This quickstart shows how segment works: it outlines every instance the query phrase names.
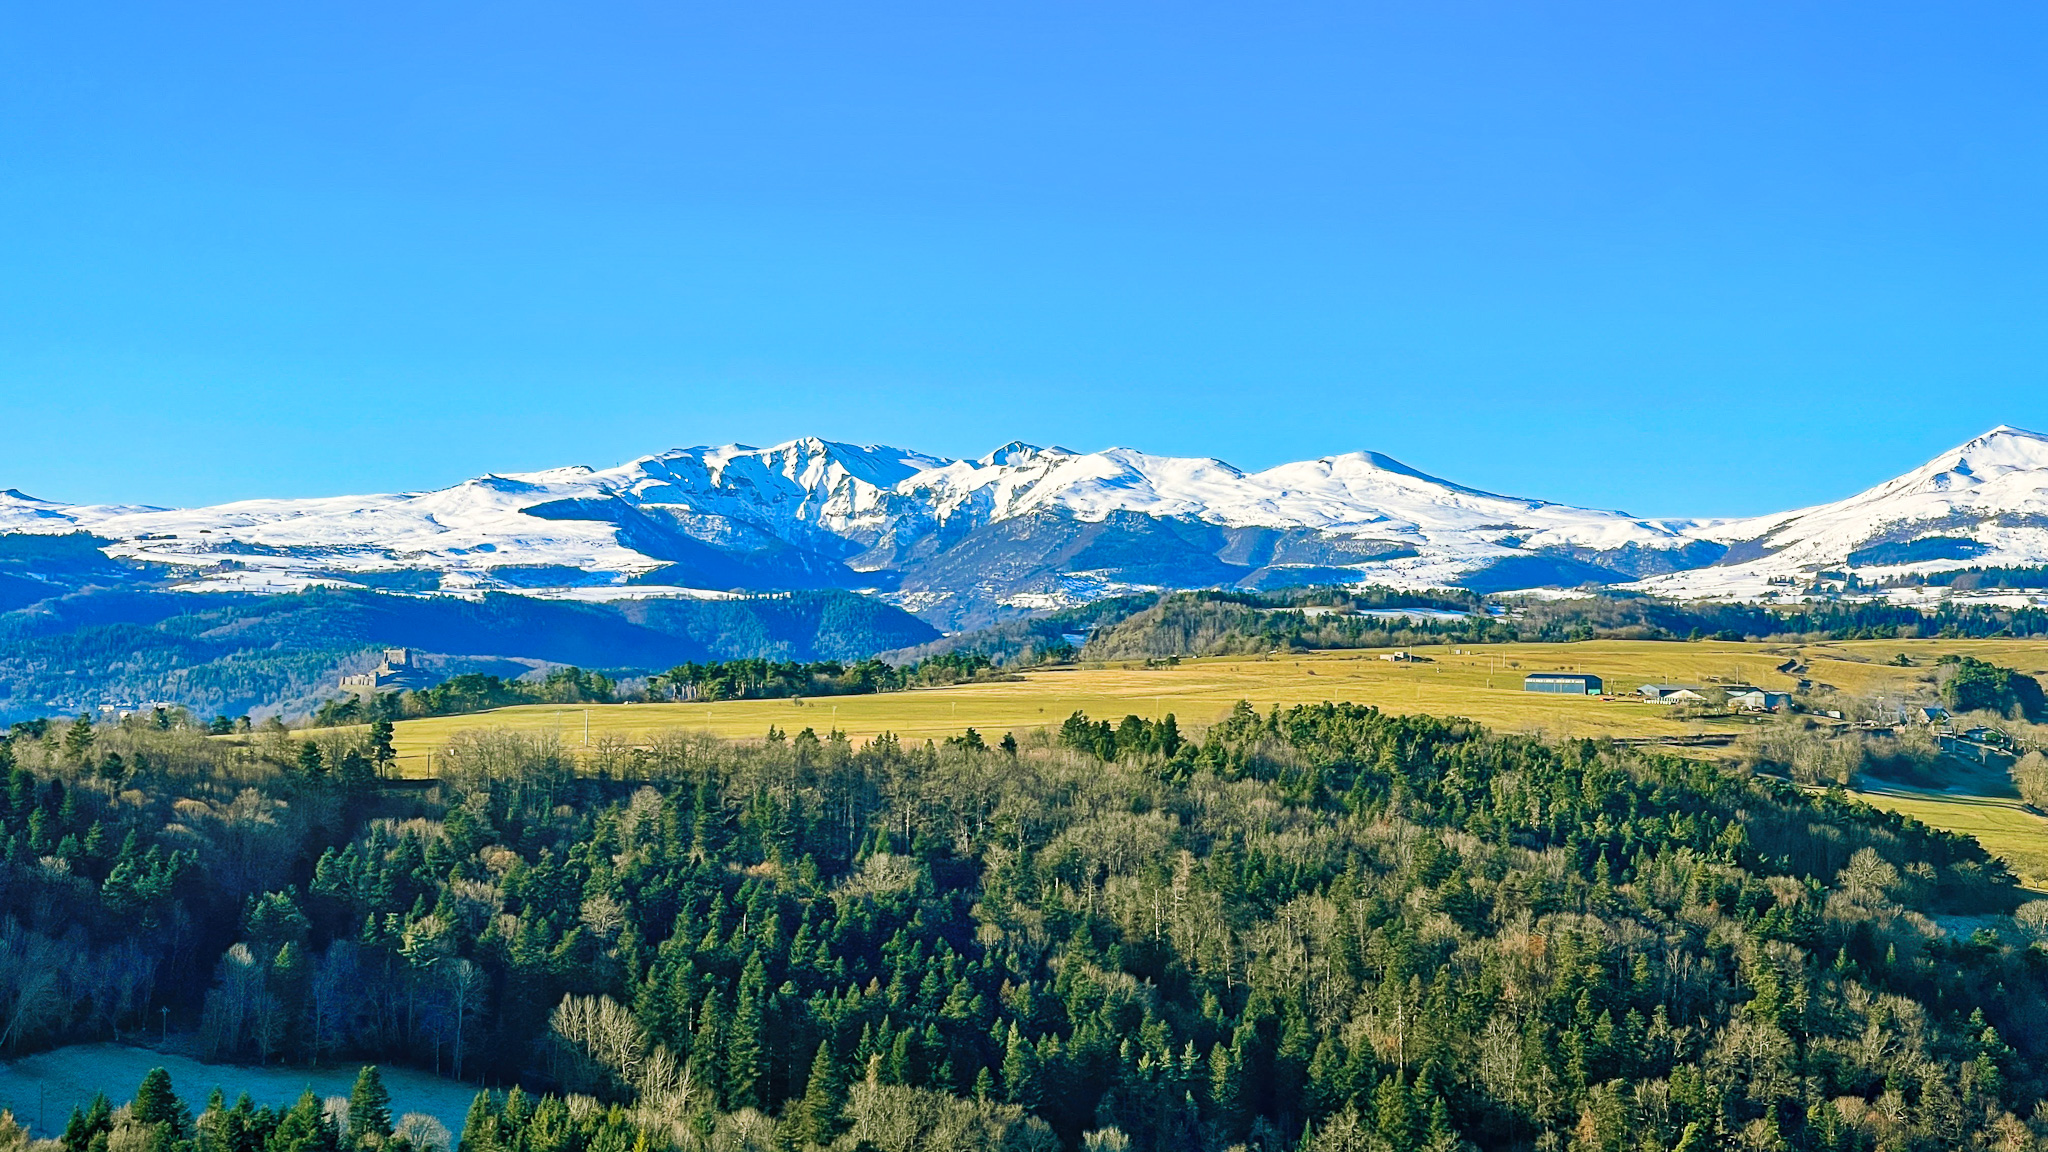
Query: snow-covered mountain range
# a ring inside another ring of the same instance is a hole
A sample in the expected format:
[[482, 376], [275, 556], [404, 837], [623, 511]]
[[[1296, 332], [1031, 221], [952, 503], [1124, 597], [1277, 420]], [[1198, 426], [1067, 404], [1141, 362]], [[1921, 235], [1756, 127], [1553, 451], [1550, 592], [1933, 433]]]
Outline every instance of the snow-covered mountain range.
[[948, 627], [1138, 588], [1357, 582], [1502, 590], [1616, 583], [1672, 595], [1791, 599], [1856, 578], [1873, 585], [1965, 566], [2048, 564], [2048, 437], [2002, 426], [1889, 483], [1834, 504], [1742, 521], [1657, 520], [1488, 493], [1424, 474], [1377, 453], [1357, 452], [1247, 473], [1219, 460], [1154, 456], [1123, 448], [1087, 453], [1013, 443], [972, 461], [806, 438], [764, 449], [740, 445], [678, 449], [602, 470], [581, 467], [477, 478], [436, 492], [243, 502], [196, 509], [65, 505], [0, 491], [0, 533], [91, 531], [113, 556], [155, 563], [182, 588], [281, 592], [321, 584], [460, 594], [502, 589], [555, 598], [612, 599], [831, 586], [871, 590]]

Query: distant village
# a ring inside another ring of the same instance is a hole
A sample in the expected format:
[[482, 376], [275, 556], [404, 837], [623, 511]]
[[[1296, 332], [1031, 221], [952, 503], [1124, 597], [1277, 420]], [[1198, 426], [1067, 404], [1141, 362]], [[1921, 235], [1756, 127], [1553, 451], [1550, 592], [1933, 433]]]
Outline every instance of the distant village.
[[[1796, 702], [1792, 693], [1737, 683], [1695, 685], [1645, 683], [1628, 692], [1610, 692], [1599, 675], [1575, 672], [1538, 672], [1525, 675], [1523, 691], [1542, 694], [1596, 697], [1676, 706], [1689, 704], [1734, 713], [1764, 714], [1802, 712], [1836, 721], [1846, 721], [1840, 710], [1810, 710]], [[1927, 729], [1943, 754], [2001, 768], [2025, 750], [2009, 733], [1993, 727], [1956, 728], [1949, 710], [1938, 705], [1895, 705], [1880, 716], [1841, 725], [1874, 736], [1890, 735], [1903, 728]], [[1724, 742], [1732, 735], [1693, 738], [1697, 741]]]

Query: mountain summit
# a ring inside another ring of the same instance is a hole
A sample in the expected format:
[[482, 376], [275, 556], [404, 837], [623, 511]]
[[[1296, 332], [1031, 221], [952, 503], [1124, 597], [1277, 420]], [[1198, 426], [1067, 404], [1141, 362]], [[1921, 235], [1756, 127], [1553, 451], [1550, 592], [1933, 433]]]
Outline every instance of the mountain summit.
[[576, 467], [476, 478], [438, 491], [298, 500], [252, 500], [199, 509], [61, 505], [0, 491], [0, 532], [93, 532], [111, 555], [155, 563], [186, 589], [280, 591], [320, 584], [459, 593], [509, 589], [544, 597], [592, 600], [835, 587], [875, 591], [949, 628], [1134, 589], [1372, 581], [1407, 586], [1456, 584], [1485, 591], [1617, 583], [1679, 595], [1781, 596], [1856, 572], [1903, 582], [1961, 561], [2012, 566], [2048, 562], [2048, 437], [2001, 426], [1890, 482], [1835, 504], [1737, 522], [1666, 521], [1496, 494], [1431, 476], [1376, 452], [1352, 452], [1248, 473], [1218, 459], [1156, 456], [1125, 447], [1085, 453], [1012, 442], [976, 459], [946, 459], [897, 448], [805, 438], [765, 448], [736, 444], [673, 449], [607, 469]]
[[1720, 523], [1697, 530], [1697, 536], [1727, 545], [1730, 551], [1717, 566], [1649, 581], [1647, 587], [1670, 595], [1762, 598], [1832, 582], [1901, 590], [1927, 587], [1928, 579], [1962, 567], [2029, 568], [2048, 564], [2048, 435], [2002, 425], [1936, 457], [1916, 469], [1843, 500], [1793, 512]]

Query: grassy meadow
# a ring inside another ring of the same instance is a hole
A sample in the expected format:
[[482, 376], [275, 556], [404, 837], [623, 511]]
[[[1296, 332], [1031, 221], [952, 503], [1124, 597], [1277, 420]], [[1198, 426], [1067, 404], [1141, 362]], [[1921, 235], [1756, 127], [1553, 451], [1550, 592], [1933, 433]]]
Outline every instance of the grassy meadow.
[[[770, 727], [844, 731], [857, 742], [888, 732], [909, 740], [940, 739], [972, 726], [989, 738], [1056, 724], [1078, 709], [1097, 719], [1175, 714], [1184, 727], [1197, 729], [1225, 715], [1241, 699], [1261, 708], [1331, 700], [1367, 703], [1388, 711], [1468, 716], [1498, 730], [1533, 732], [1556, 738], [1691, 735], [1742, 730], [1745, 719], [1679, 719], [1665, 706], [1621, 700], [1536, 694], [1521, 690], [1522, 676], [1536, 671], [1582, 671], [1600, 675], [1611, 693], [1630, 692], [1642, 683], [1743, 683], [1789, 691], [1801, 678], [1854, 695], [1893, 694], [1905, 699], [1931, 698], [1934, 664], [1945, 653], [1965, 654], [2048, 677], [2048, 641], [1897, 640], [1783, 644], [1625, 641], [1416, 648], [1414, 664], [1381, 660], [1387, 649], [1183, 660], [1178, 667], [1090, 666], [1031, 671], [1018, 680], [876, 695], [706, 703], [579, 706], [526, 705], [467, 715], [403, 721], [395, 729], [398, 769], [407, 776], [431, 775], [433, 754], [456, 732], [488, 726], [556, 734], [574, 752], [604, 744], [642, 745], [669, 731], [705, 732], [731, 739], [759, 739]], [[1974, 835], [2033, 887], [2048, 890], [2048, 821], [2012, 799], [1883, 787], [1859, 794], [1876, 805], [1907, 813], [1934, 827]], [[1912, 665], [1891, 663], [1903, 653]]]
[[2048, 819], [2022, 805], [2018, 798], [1959, 794], [1898, 787], [1859, 790], [1855, 795], [1875, 806], [1908, 815], [1930, 826], [1975, 837], [1986, 850], [2003, 859], [2011, 870], [2027, 887], [2048, 892]]
[[[1536, 732], [1554, 737], [1683, 735], [1735, 730], [1740, 720], [1682, 720], [1660, 705], [1523, 692], [1522, 676], [1535, 671], [1584, 671], [1602, 676], [1611, 692], [1628, 692], [1644, 682], [1745, 683], [1788, 691], [1802, 678], [1853, 693], [1929, 694], [1934, 661], [1945, 652], [1966, 653], [2025, 670], [2048, 672], [2048, 642], [1908, 640], [1791, 644], [1617, 641], [1416, 648], [1417, 663], [1382, 661], [1383, 649], [1184, 660], [1178, 667], [1092, 666], [1031, 671], [1018, 680], [876, 695], [706, 703], [581, 706], [527, 705], [465, 715], [405, 721], [396, 726], [399, 769], [409, 776], [429, 773], [431, 756], [454, 732], [483, 726], [556, 733], [573, 749], [608, 740], [642, 745], [665, 731], [702, 731], [729, 738], [760, 738], [772, 725], [788, 731], [841, 729], [857, 742], [888, 731], [906, 739], [942, 738], [972, 726], [988, 737], [1058, 723], [1077, 709], [1097, 718], [1174, 713], [1184, 726], [1198, 728], [1220, 718], [1240, 699], [1262, 708], [1328, 700], [1371, 704], [1388, 711], [1466, 716], [1501, 730]], [[1887, 663], [1902, 652], [1915, 662], [1910, 668]], [[1797, 674], [1777, 671], [1790, 659], [1804, 668]]]

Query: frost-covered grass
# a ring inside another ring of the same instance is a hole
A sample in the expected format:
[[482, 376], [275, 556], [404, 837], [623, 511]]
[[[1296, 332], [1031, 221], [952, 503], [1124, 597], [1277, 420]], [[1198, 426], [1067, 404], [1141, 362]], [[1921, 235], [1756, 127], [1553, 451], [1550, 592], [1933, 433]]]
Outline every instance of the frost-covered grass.
[[[230, 1103], [244, 1091], [259, 1105], [288, 1105], [309, 1088], [322, 1098], [349, 1095], [360, 1066], [352, 1064], [318, 1069], [211, 1064], [146, 1048], [104, 1043], [66, 1047], [0, 1064], [0, 1104], [38, 1136], [59, 1135], [74, 1105], [85, 1106], [96, 1092], [104, 1092], [117, 1107], [132, 1098], [145, 1073], [158, 1065], [169, 1071], [175, 1091], [195, 1113], [202, 1109], [210, 1092], [219, 1086]], [[452, 1136], [458, 1136], [477, 1087], [420, 1072], [384, 1065], [378, 1069], [392, 1097], [392, 1116], [418, 1111], [438, 1119]]]

